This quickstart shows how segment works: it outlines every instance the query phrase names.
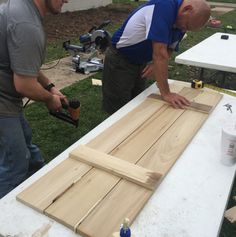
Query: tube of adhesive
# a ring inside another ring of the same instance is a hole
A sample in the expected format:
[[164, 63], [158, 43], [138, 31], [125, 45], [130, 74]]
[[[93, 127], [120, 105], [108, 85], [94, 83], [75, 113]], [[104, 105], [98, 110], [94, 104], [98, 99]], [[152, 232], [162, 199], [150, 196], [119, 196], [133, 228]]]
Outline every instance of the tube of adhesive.
[[120, 237], [131, 237], [131, 231], [129, 227], [129, 222], [130, 222], [128, 218], [125, 218], [122, 226], [120, 230]]
[[121, 226], [120, 231], [118, 232], [113, 233], [112, 237], [135, 237], [132, 233], [131, 235], [131, 231], [129, 225], [130, 224], [130, 220], [127, 218], [125, 218], [122, 225]]
[[236, 124], [231, 123], [227, 123], [222, 129], [221, 149], [221, 163], [224, 163], [222, 164], [230, 166], [236, 163]]

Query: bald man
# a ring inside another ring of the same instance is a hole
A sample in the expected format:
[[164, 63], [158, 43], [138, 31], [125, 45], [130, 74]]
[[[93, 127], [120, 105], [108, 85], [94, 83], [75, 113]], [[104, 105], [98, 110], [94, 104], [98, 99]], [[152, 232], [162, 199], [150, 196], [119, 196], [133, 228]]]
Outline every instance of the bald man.
[[105, 59], [103, 75], [103, 107], [109, 114], [113, 113], [137, 95], [144, 90], [145, 82], [144, 78], [152, 75], [155, 79], [158, 87], [164, 100], [168, 102], [175, 108], [183, 108], [190, 104], [188, 100], [180, 95], [170, 91], [167, 79], [168, 77], [168, 62], [172, 52], [178, 50], [179, 43], [182, 39], [186, 31], [197, 31], [207, 22], [210, 16], [210, 6], [203, 0], [151, 0], [141, 6], [132, 13], [124, 23], [114, 34], [112, 38], [112, 47], [107, 51]]
[[49, 79], [40, 72], [40, 68], [43, 62], [45, 53], [45, 36], [43, 26], [43, 18], [47, 12], [54, 14], [60, 13], [62, 6], [68, 0], [8, 0], [7, 3], [0, 5], [0, 40], [1, 44], [0, 51], [0, 198], [2, 197], [33, 173], [44, 165], [44, 161], [37, 146], [32, 144], [32, 132], [23, 114], [22, 101], [23, 96], [30, 99], [43, 102], [49, 110], [58, 111], [61, 107], [61, 101], [66, 99], [64, 95], [51, 83]]

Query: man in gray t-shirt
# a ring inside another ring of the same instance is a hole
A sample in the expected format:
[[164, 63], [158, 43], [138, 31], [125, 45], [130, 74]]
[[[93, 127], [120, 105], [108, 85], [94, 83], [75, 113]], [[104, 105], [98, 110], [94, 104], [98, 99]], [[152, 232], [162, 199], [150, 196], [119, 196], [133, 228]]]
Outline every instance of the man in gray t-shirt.
[[0, 198], [2, 197], [27, 178], [33, 168], [41, 168], [44, 162], [37, 147], [31, 143], [32, 137], [30, 128], [23, 115], [22, 98], [26, 97], [33, 100], [44, 102], [49, 110], [57, 111], [61, 109], [61, 101], [67, 99], [49, 80], [49, 79], [40, 72], [40, 68], [43, 62], [45, 53], [45, 36], [42, 22], [44, 17], [47, 12], [54, 14], [60, 13], [62, 5], [69, 0], [9, 0], [5, 3], [0, 5], [0, 102]]

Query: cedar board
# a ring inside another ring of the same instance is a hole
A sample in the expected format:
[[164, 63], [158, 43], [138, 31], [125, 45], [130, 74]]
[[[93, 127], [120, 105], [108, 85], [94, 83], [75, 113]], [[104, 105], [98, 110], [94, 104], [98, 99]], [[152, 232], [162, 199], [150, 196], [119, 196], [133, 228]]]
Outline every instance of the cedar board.
[[[83, 236], [90, 237], [110, 237], [114, 232], [118, 231], [123, 219], [127, 217], [132, 222], [152, 195], [154, 191], [135, 183], [129, 181], [104, 170], [89, 165], [71, 158], [68, 158], [17, 196], [18, 200], [35, 209], [49, 216]], [[158, 182], [160, 183], [182, 153], [209, 115], [208, 113], [197, 111], [174, 109], [163, 101], [156, 99], [147, 98], [146, 100], [102, 133], [89, 142], [86, 146], [96, 150], [126, 161], [162, 175]], [[190, 88], [183, 88], [177, 83], [173, 90], [185, 96], [191, 101], [201, 104], [213, 109], [218, 103], [223, 96], [220, 94], [206, 89], [202, 90], [198, 90]]]

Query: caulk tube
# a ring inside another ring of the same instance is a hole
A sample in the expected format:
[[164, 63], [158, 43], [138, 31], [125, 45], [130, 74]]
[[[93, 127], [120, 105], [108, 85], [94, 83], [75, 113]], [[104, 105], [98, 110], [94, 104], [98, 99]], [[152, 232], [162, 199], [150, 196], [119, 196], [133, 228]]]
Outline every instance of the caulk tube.
[[222, 132], [221, 149], [221, 162], [225, 165], [231, 166], [232, 165], [236, 163], [236, 124], [232, 123], [228, 123], [222, 128]]

